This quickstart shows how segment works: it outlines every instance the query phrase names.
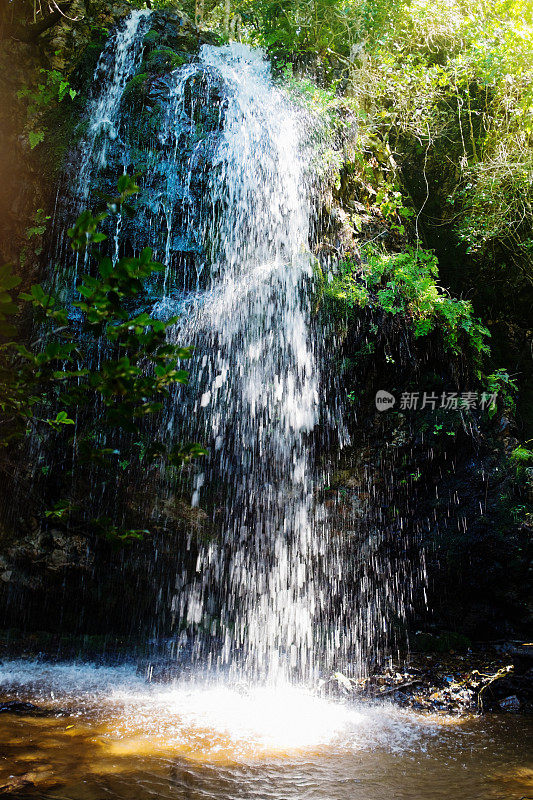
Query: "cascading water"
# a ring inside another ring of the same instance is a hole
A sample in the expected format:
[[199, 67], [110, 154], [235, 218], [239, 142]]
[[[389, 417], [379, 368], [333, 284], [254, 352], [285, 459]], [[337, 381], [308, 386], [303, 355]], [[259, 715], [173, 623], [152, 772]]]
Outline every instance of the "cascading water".
[[110, 149], [116, 143], [122, 155], [121, 172], [127, 163], [127, 148], [121, 140], [122, 102], [126, 84], [138, 67], [142, 56], [142, 43], [150, 22], [150, 12], [146, 9], [135, 9], [125, 20], [122, 26], [113, 31], [97, 63], [93, 78], [93, 92], [87, 108], [87, 130], [74, 154], [74, 168], [67, 172], [66, 185], [61, 186], [58, 194], [59, 201], [55, 216], [52, 237], [54, 244], [52, 255], [53, 262], [64, 265], [62, 269], [52, 269], [49, 279], [62, 293], [70, 286], [76, 287], [79, 256], [73, 258], [65, 232], [65, 223], [70, 220], [91, 202], [91, 190], [95, 187], [99, 174], [106, 168]]
[[[270, 81], [269, 68], [262, 54], [235, 43], [224, 48], [203, 47], [199, 68], [209, 67], [221, 76], [227, 94], [223, 128], [211, 168], [212, 237], [217, 243], [210, 284], [178, 329], [180, 340], [195, 342], [202, 359], [194, 368], [193, 385], [202, 389], [192, 412], [203, 420], [201, 428], [214, 452], [205, 470], [197, 477], [193, 503], [199, 503], [203, 486], [222, 480], [226, 497], [221, 536], [198, 553], [197, 574], [190, 581], [184, 576], [175, 600], [176, 613], [190, 624], [201, 623], [219, 598], [223, 662], [243, 658], [248, 674], [273, 675], [284, 661], [307, 674], [314, 664], [315, 626], [320, 610], [320, 594], [315, 588], [313, 571], [321, 547], [313, 525], [313, 460], [309, 436], [317, 422], [319, 376], [309, 325], [309, 204], [297, 116]], [[173, 414], [171, 430], [180, 423]]]
[[88, 111], [89, 127], [81, 152], [82, 156], [78, 164], [77, 193], [81, 201], [86, 201], [90, 191], [92, 175], [106, 166], [108, 146], [120, 135], [121, 106], [124, 90], [128, 80], [138, 67], [142, 53], [142, 42], [149, 25], [150, 13], [147, 9], [138, 9], [132, 11], [121, 29], [115, 31], [98, 62], [93, 81], [102, 84], [103, 90], [95, 95], [90, 103]]
[[[306, 145], [307, 128], [314, 124], [273, 82], [263, 53], [236, 43], [223, 47], [203, 46], [196, 73], [217, 84], [221, 98], [215, 139], [192, 147], [184, 183], [189, 210], [191, 179], [210, 152], [204, 198], [194, 217], [210, 272], [202, 288], [193, 294], [174, 333], [178, 341], [192, 343], [196, 348], [186, 409], [183, 396], [168, 409], [166, 431], [172, 438], [186, 431], [190, 438], [205, 442], [212, 452], [195, 481], [192, 503], [220, 503], [216, 534], [208, 544], [196, 544], [194, 570], [186, 565], [179, 571], [172, 605], [182, 645], [188, 645], [198, 660], [227, 666], [247, 678], [311, 680], [335, 666], [361, 673], [368, 655], [386, 642], [389, 611], [402, 618], [410, 577], [400, 562], [383, 563], [381, 531], [372, 530], [357, 551], [350, 530], [333, 534], [320, 492], [328, 477], [316, 445], [334, 438], [337, 449], [345, 443], [341, 400], [335, 392], [327, 394], [321, 370], [326, 360], [324, 344], [312, 321], [313, 257], [310, 251], [310, 149]], [[177, 140], [184, 130], [183, 106], [187, 81], [194, 78], [194, 64], [175, 73], [166, 133]]]
[[[175, 645], [198, 663], [269, 681], [291, 678], [310, 680], [333, 667], [359, 671], [370, 650], [386, 637], [388, 609], [400, 617], [404, 612], [403, 576], [395, 574], [398, 565], [379, 560], [380, 532], [372, 529], [360, 547], [351, 529], [333, 533], [321, 492], [327, 474], [317, 444], [336, 438], [337, 448], [344, 442], [339, 396], [326, 391], [321, 374], [326, 349], [312, 322], [313, 260], [310, 250], [310, 150], [305, 143], [312, 120], [274, 84], [264, 53], [236, 43], [221, 47], [203, 45], [199, 57], [148, 82], [142, 72], [147, 106], [134, 109], [131, 88], [136, 71], [145, 70], [144, 40], [153, 20], [148, 11], [135, 11], [111, 37], [96, 70], [93, 98], [88, 105], [88, 130], [78, 147], [75, 206], [81, 208], [99, 192], [111, 193], [117, 175], [126, 170], [141, 172], [137, 214], [133, 220], [118, 219], [108, 238], [114, 258], [150, 245], [165, 268], [164, 276], [147, 288], [143, 307], [156, 316], [182, 315], [170, 334], [180, 343], [195, 346], [188, 388], [175, 393], [155, 434], [170, 442], [201, 441], [210, 451], [188, 491], [192, 507], [205, 507], [212, 523], [208, 541], [190, 533], [176, 563], [172, 587], [164, 589], [156, 564], [152, 569], [154, 590], [170, 607]], [[154, 493], [152, 519], [183, 490], [162, 473], [158, 482], [145, 484], [144, 493]], [[57, 216], [56, 230], [72, 222], [71, 213]], [[71, 257], [69, 269], [76, 276], [78, 265]], [[72, 287], [72, 275], [59, 279]], [[122, 498], [117, 495], [112, 502], [120, 509]]]

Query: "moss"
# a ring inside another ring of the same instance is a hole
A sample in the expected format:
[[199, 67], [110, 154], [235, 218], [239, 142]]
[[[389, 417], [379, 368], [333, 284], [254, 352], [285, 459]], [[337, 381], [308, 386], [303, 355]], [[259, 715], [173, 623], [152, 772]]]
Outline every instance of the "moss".
[[107, 39], [107, 35], [100, 34], [87, 44], [81, 55], [77, 61], [75, 68], [69, 76], [70, 83], [83, 98], [87, 87], [91, 85], [94, 73]]
[[146, 60], [147, 67], [151, 72], [161, 73], [173, 70], [189, 62], [190, 58], [185, 54], [176, 52], [168, 47], [161, 47], [155, 49], [150, 52]]
[[141, 105], [146, 96], [148, 77], [148, 73], [144, 72], [136, 75], [128, 81], [124, 89], [123, 96], [123, 100], [133, 105]]
[[160, 41], [161, 35], [158, 31], [152, 29], [147, 32], [144, 38], [144, 44], [146, 48], [155, 48]]
[[46, 116], [45, 121], [48, 133], [39, 149], [38, 155], [40, 168], [50, 182], [56, 181], [62, 172], [68, 156], [87, 129], [87, 121], [79, 122], [79, 110], [76, 104], [64, 104], [50, 111]]

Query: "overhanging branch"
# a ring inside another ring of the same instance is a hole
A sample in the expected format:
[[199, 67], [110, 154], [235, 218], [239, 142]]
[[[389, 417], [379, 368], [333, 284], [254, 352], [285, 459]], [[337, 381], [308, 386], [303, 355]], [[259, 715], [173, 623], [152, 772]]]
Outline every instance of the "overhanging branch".
[[41, 35], [61, 21], [68, 12], [73, 3], [73, 0], [66, 0], [68, 1], [60, 4], [54, 2], [55, 10], [45, 16], [40, 20], [30, 25], [4, 22], [2, 25], [0, 22], [0, 35], [2, 39], [11, 39], [30, 44], [35, 43]]

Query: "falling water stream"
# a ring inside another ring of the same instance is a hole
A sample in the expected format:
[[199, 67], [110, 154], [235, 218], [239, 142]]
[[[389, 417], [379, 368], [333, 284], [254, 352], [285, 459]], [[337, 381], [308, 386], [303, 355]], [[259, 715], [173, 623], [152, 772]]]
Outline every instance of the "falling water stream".
[[[194, 368], [194, 383], [200, 394], [193, 411], [214, 454], [196, 480], [193, 505], [200, 503], [203, 487], [222, 480], [225, 490], [222, 536], [199, 552], [195, 578], [183, 581], [176, 598], [176, 611], [190, 623], [200, 623], [217, 593], [223, 639], [221, 660], [227, 663], [242, 653], [240, 668], [256, 677], [275, 677], [285, 664], [308, 676], [316, 662], [316, 633], [327, 589], [317, 572], [322, 546], [313, 518], [314, 473], [310, 435], [318, 421], [319, 368], [312, 342], [309, 315], [310, 252], [308, 248], [309, 214], [305, 167], [299, 147], [298, 119], [270, 80], [269, 67], [262, 54], [236, 44], [223, 48], [203, 47], [199, 66], [217, 71], [227, 92], [224, 123], [211, 168], [212, 237], [218, 239], [209, 284], [178, 329], [181, 340], [195, 342], [202, 359]], [[180, 424], [174, 411], [171, 429]]]
[[[38, 703], [44, 716], [20, 716], [9, 729], [0, 723], [0, 746], [8, 755], [12, 778], [33, 782], [44, 797], [90, 800], [101, 798], [313, 798], [341, 800], [519, 797], [526, 794], [514, 767], [519, 762], [520, 734], [514, 723], [420, 717], [383, 704], [354, 706], [316, 693], [318, 678], [336, 668], [360, 674], [371, 651], [386, 639], [389, 616], [404, 617], [416, 570], [391, 564], [384, 570], [367, 542], [364, 567], [349, 538], [331, 537], [319, 490], [329, 476], [318, 451], [335, 429], [339, 447], [345, 442], [340, 401], [334, 395], [325, 414], [324, 344], [312, 321], [313, 261], [310, 251], [310, 186], [309, 117], [295, 108], [273, 81], [264, 54], [239, 44], [202, 47], [199, 57], [158, 79], [161, 108], [149, 145], [143, 144], [124, 97], [141, 61], [151, 13], [136, 10], [111, 37], [96, 69], [94, 91], [88, 107], [88, 127], [77, 152], [74, 187], [67, 203], [70, 215], [124, 171], [145, 160], [136, 219], [118, 220], [109, 237], [114, 258], [150, 244], [166, 268], [161, 280], [148, 288], [145, 307], [157, 316], [181, 315], [171, 334], [176, 341], [195, 347], [188, 388], [176, 392], [167, 406], [159, 434], [171, 441], [201, 440], [210, 450], [188, 489], [191, 508], [215, 507], [216, 530], [212, 537], [187, 541], [183, 558], [176, 561], [169, 602], [173, 625], [171, 653], [188, 653], [187, 673], [162, 684], [150, 682], [151, 672], [132, 663], [111, 667], [83, 663], [9, 662], [0, 667], [1, 697]], [[81, 265], [68, 257], [65, 236], [66, 210], [59, 209], [55, 221], [57, 257], [66, 267], [56, 280], [73, 287]], [[153, 570], [154, 593], [159, 591], [157, 570]]]

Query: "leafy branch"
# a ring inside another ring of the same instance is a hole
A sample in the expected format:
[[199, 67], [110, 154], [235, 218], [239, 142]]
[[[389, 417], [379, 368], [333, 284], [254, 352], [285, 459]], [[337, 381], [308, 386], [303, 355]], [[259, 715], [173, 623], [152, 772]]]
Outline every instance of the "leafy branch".
[[[99, 248], [108, 237], [99, 229], [107, 218], [118, 213], [135, 213], [127, 201], [139, 190], [133, 178], [124, 174], [118, 181], [116, 197], [107, 198], [106, 209], [96, 214], [84, 210], [68, 233], [73, 250], [87, 250], [97, 267], [97, 275], [84, 275], [78, 289], [79, 297], [72, 304], [78, 311], [82, 323], [73, 319], [68, 307], [38, 284], [18, 298], [32, 307], [34, 315], [45, 327], [45, 333], [29, 346], [13, 340], [0, 344], [0, 446], [6, 447], [29, 434], [45, 437], [68, 437], [62, 444], [71, 447], [78, 467], [85, 462], [106, 469], [127, 469], [131, 462], [121, 456], [130, 434], [141, 439], [145, 432], [144, 420], [160, 412], [174, 385], [187, 383], [188, 374], [180, 365], [191, 356], [192, 349], [170, 343], [166, 331], [177, 322], [175, 317], [164, 322], [145, 313], [132, 313], [132, 307], [142, 296], [146, 281], [165, 267], [153, 260], [151, 248], [145, 248], [138, 256], [121, 258], [115, 265]], [[143, 453], [144, 462], [177, 467], [207, 452], [198, 444], [167, 444], [151, 438]], [[8, 265], [0, 269], [0, 333], [5, 337], [13, 336], [15, 328], [7, 318], [18, 310], [9, 292], [20, 282]], [[63, 520], [75, 509], [75, 504], [60, 500], [60, 516], [52, 509], [51, 517]], [[61, 449], [60, 441], [52, 441], [54, 453]]]

